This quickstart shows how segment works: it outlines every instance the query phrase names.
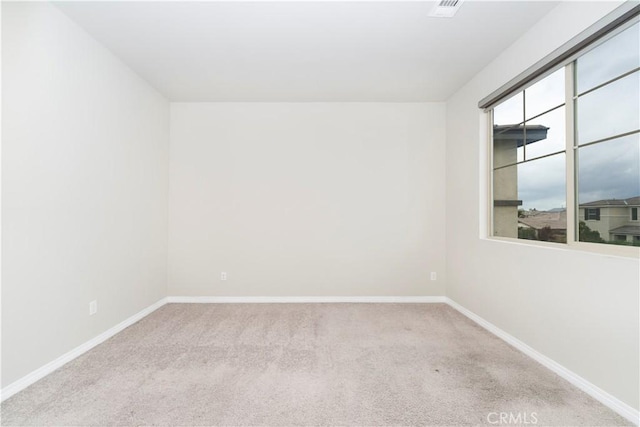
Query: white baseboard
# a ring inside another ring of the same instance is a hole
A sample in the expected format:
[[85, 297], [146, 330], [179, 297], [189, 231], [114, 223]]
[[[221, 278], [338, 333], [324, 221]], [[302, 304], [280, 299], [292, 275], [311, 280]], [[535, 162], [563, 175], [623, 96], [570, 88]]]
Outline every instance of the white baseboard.
[[111, 328], [92, 339], [77, 347], [7, 386], [0, 391], [0, 400], [3, 401], [26, 388], [42, 378], [49, 374], [98, 345], [150, 314], [167, 303], [167, 299], [163, 298], [154, 304], [146, 308]]
[[170, 296], [166, 298], [168, 303], [446, 303], [446, 297], [442, 296], [368, 296], [350, 297], [346, 296], [338, 297], [321, 296], [299, 297], [290, 296], [288, 297], [238, 297], [216, 296], [199, 296], [195, 297], [183, 296]]
[[620, 415], [636, 425], [640, 425], [640, 412], [634, 408], [618, 399], [595, 385], [546, 356], [489, 322], [447, 297], [445, 297], [446, 303], [479, 325], [538, 362], [605, 405]]

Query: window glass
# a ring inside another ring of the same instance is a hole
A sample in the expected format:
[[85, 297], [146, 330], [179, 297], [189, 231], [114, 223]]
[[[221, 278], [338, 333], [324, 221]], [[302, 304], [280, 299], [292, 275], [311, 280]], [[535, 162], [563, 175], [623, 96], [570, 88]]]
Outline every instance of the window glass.
[[629, 219], [633, 214], [629, 205], [640, 203], [640, 133], [578, 148], [576, 157], [578, 170], [577, 178], [578, 198], [578, 241], [620, 244], [621, 240], [615, 236], [621, 232], [630, 233], [624, 243], [633, 244], [632, 236], [640, 231], [640, 226], [629, 224]]
[[524, 112], [523, 107], [524, 103], [523, 98], [523, 93], [520, 92], [494, 108], [493, 114], [494, 120], [494, 124], [499, 126], [520, 124], [524, 122]]
[[524, 210], [547, 211], [554, 211], [562, 209], [566, 206], [566, 194], [565, 153], [560, 153], [555, 155], [523, 163], [518, 166], [518, 199], [522, 200], [522, 207]]
[[493, 174], [494, 190], [494, 235], [498, 236], [534, 240], [539, 240], [564, 243], [566, 239], [566, 195], [565, 172], [565, 153], [555, 155], [506, 167], [495, 169]]
[[580, 205], [602, 200], [625, 200], [632, 197], [640, 196], [640, 134], [636, 134], [580, 148], [577, 152], [578, 182], [578, 201]]
[[577, 115], [577, 132], [579, 144], [582, 144], [636, 130], [640, 127], [640, 71], [635, 73], [596, 90], [578, 98], [576, 107]]
[[517, 126], [505, 125], [499, 125], [495, 124], [493, 128], [493, 162], [495, 168], [514, 164], [523, 160], [523, 144], [526, 131], [522, 125]]
[[640, 22], [636, 24], [591, 50], [583, 55], [576, 61], [577, 77], [577, 89], [579, 94], [596, 86], [619, 76], [640, 66]]
[[527, 135], [526, 156], [527, 160], [546, 155], [566, 150], [566, 126], [565, 107], [560, 107], [526, 123], [528, 131]]
[[584, 219], [587, 220], [593, 220], [597, 221], [600, 220], [600, 209], [598, 208], [585, 208], [584, 211]]
[[526, 118], [528, 119], [538, 115], [565, 103], [565, 69], [561, 68], [553, 73], [525, 90], [526, 108]]
[[517, 176], [517, 165], [514, 165], [493, 170], [493, 227], [495, 236], [518, 238], [518, 215], [522, 202], [518, 199]]

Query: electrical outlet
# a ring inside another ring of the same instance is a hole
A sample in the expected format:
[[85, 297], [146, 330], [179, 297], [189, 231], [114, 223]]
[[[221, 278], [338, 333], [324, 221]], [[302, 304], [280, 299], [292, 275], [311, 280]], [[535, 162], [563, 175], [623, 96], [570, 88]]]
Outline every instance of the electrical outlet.
[[437, 277], [437, 276], [436, 272], [431, 272], [430, 276], [430, 280], [432, 281], [436, 281]]
[[220, 276], [220, 280], [225, 281], [227, 280], [227, 273], [225, 272], [221, 272]]
[[89, 314], [92, 315], [96, 314], [98, 310], [97, 304], [97, 300], [96, 300], [89, 302]]

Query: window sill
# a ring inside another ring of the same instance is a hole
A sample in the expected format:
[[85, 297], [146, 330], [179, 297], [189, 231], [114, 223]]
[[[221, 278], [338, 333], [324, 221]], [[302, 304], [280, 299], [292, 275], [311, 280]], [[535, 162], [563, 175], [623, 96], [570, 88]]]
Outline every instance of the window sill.
[[559, 243], [531, 240], [492, 236], [489, 236], [482, 239], [483, 240], [502, 243], [536, 247], [553, 249], [563, 251], [573, 251], [589, 253], [622, 258], [631, 258], [640, 259], [640, 247], [617, 245], [581, 242], [563, 243]]

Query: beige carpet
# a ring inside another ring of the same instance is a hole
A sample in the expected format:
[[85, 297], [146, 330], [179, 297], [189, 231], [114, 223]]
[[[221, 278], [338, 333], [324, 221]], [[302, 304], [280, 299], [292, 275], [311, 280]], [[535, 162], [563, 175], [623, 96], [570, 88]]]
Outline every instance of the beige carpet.
[[509, 413], [521, 422], [537, 420], [537, 425], [588, 426], [631, 425], [593, 399], [445, 305], [438, 304], [169, 304], [87, 353], [2, 404], [2, 425], [196, 425], [348, 425], [352, 426], [441, 425], [454, 426], [488, 424], [498, 421], [501, 413]]

